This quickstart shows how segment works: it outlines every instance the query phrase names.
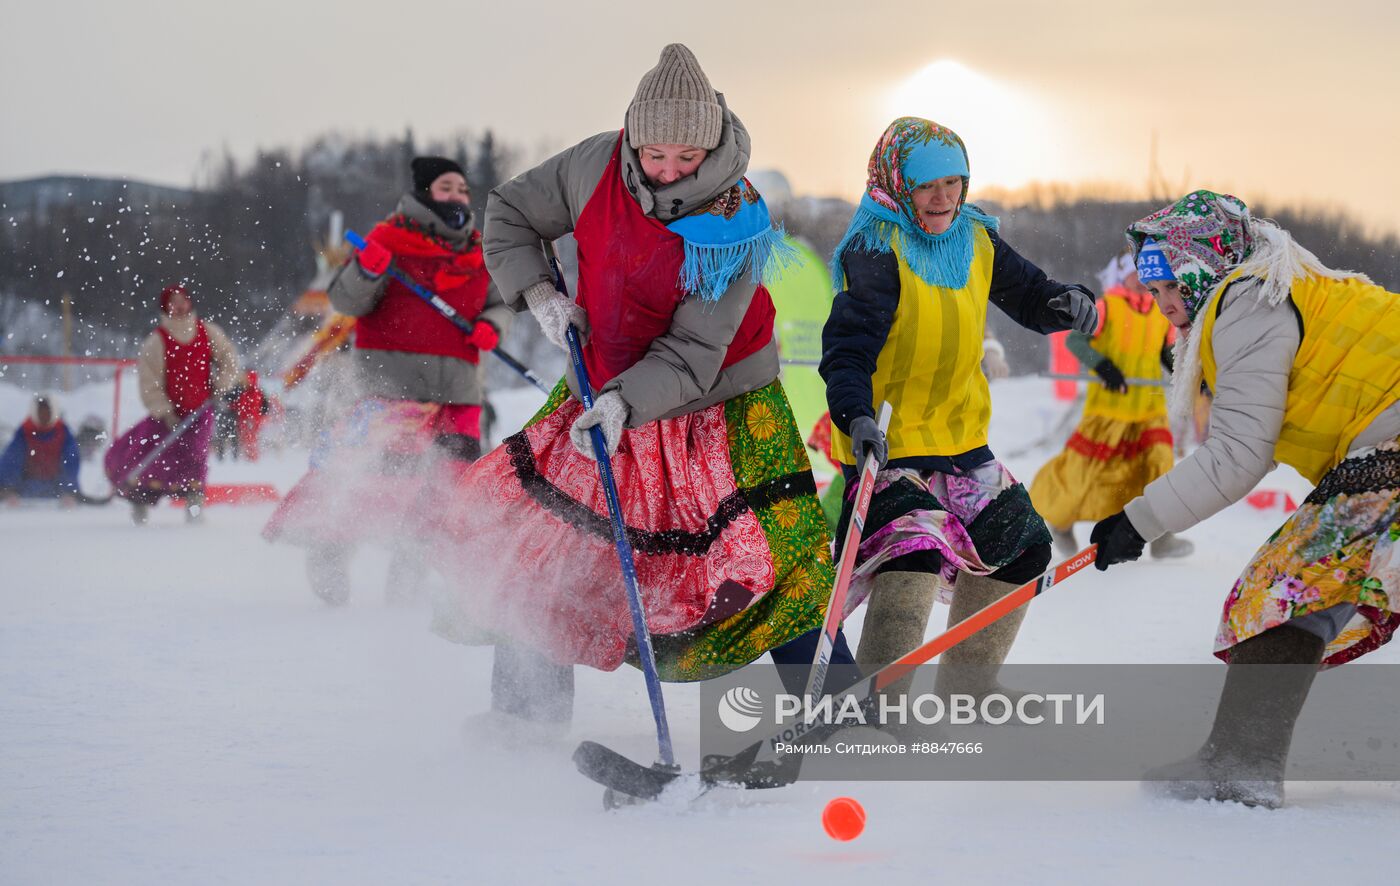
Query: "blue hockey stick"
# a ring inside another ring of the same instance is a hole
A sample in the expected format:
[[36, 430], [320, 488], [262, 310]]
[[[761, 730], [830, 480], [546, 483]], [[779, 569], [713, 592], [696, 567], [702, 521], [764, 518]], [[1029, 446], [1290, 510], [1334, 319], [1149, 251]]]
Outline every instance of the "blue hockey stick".
[[[638, 653], [656, 726], [661, 764], [672, 769], [676, 765], [661, 686], [638, 583], [633, 549], [627, 537], [605, 437], [601, 428], [595, 424], [590, 430], [601, 481], [603, 485], [632, 620]], [[594, 399], [576, 328], [572, 324], [567, 329], [566, 336], [581, 398], [585, 409], [593, 409]], [[560, 266], [550, 247], [546, 246], [551, 268], [555, 275], [555, 286], [562, 293], [568, 294]]]
[[[473, 324], [465, 319], [449, 304], [438, 295], [422, 287], [395, 269], [391, 267], [387, 270], [388, 274], [430, 305], [463, 332], [469, 335], [473, 332]], [[546, 395], [551, 394], [551, 388], [533, 371], [509, 354], [496, 347], [490, 352]], [[345, 239], [357, 250], [363, 250], [367, 244], [365, 240], [352, 230], [346, 230]]]

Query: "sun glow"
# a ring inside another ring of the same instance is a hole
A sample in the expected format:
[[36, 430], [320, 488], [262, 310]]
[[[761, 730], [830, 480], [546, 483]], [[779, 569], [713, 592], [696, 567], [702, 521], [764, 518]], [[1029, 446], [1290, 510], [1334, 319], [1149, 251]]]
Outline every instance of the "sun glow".
[[1026, 92], [986, 76], [954, 60], [946, 59], [932, 63], [909, 77], [891, 93], [888, 105], [889, 117], [920, 116], [955, 130], [962, 138], [969, 152], [972, 188], [992, 186], [1017, 187], [1031, 181], [1056, 178], [1056, 158], [1059, 153], [1049, 112]]

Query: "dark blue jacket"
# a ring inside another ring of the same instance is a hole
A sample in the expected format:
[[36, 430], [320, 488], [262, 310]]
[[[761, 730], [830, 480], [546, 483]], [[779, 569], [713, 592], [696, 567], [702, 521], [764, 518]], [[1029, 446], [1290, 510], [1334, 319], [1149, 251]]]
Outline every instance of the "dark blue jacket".
[[63, 494], [78, 494], [79, 452], [77, 442], [65, 422], [59, 421], [52, 428], [38, 432], [45, 435], [58, 433], [63, 435], [61, 468], [59, 476], [53, 479], [30, 476], [26, 468], [30, 454], [23, 427], [17, 430], [13, 438], [0, 457], [0, 490], [12, 490], [26, 498], [57, 498]]

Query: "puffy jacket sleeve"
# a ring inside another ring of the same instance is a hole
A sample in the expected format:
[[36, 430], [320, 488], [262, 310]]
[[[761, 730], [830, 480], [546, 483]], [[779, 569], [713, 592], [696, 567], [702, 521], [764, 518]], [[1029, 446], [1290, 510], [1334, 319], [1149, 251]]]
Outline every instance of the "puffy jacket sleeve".
[[714, 387], [729, 348], [751, 304], [757, 287], [746, 274], [740, 274], [716, 303], [709, 303], [694, 295], [688, 296], [678, 306], [668, 331], [651, 342], [643, 358], [603, 386], [602, 392], [617, 391], [629, 407], [628, 427], [639, 427], [700, 398]]
[[499, 289], [493, 280], [489, 286], [486, 300], [481, 311], [476, 319], [488, 322], [496, 329], [500, 336], [504, 337], [509, 330], [515, 313], [510, 307], [506, 305]]
[[506, 305], [517, 311], [526, 309], [521, 293], [539, 282], [553, 282], [553, 276], [542, 252], [542, 242], [555, 240], [571, 232], [618, 141], [618, 133], [601, 133], [568, 149], [493, 189], [487, 200], [483, 238], [483, 247], [486, 263]]
[[375, 309], [383, 295], [390, 277], [385, 273], [376, 278], [368, 275], [361, 267], [358, 261], [353, 256], [337, 272], [327, 290], [328, 299], [337, 312], [354, 317], [364, 316]]
[[175, 417], [175, 410], [165, 390], [164, 346], [158, 331], [150, 335], [143, 341], [138, 358], [138, 383], [141, 400], [143, 405], [151, 416], [164, 421], [173, 422]]
[[0, 455], [0, 490], [10, 487], [18, 486], [23, 476], [23, 471], [27, 455], [27, 445], [23, 428], [16, 430], [9, 443]]
[[211, 376], [211, 383], [215, 395], [226, 393], [238, 385], [242, 377], [239, 358], [235, 347], [223, 329], [218, 325], [209, 321], [204, 321], [209, 340], [214, 364]]
[[827, 398], [833, 426], [848, 434], [851, 422], [859, 416], [874, 417], [872, 380], [880, 353], [884, 347], [900, 301], [900, 282], [898, 260], [894, 253], [848, 249], [841, 257], [846, 287], [836, 295], [822, 334], [822, 356], [818, 370], [827, 385]]
[[989, 300], [1018, 324], [1033, 331], [1044, 334], [1071, 328], [1060, 315], [1045, 306], [1047, 301], [1070, 288], [1084, 288], [1076, 285], [1060, 283], [1050, 278], [1037, 266], [1022, 256], [993, 231], [987, 230], [994, 249], [992, 277]]
[[1283, 421], [1289, 373], [1301, 340], [1298, 320], [1290, 301], [1274, 307], [1258, 300], [1250, 288], [1241, 283], [1224, 294], [1213, 335], [1213, 349], [1217, 359], [1217, 375], [1208, 440], [1188, 457], [1150, 485], [1124, 509], [1137, 531], [1149, 541], [1167, 532], [1179, 532], [1204, 520], [1247, 495], [1274, 466], [1273, 454]]

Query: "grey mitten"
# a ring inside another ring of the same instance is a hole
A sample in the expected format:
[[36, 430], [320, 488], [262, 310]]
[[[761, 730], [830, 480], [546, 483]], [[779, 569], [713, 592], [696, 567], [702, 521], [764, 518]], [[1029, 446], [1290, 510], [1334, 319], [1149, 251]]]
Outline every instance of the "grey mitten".
[[610, 391], [596, 397], [593, 408], [586, 411], [576, 419], [570, 431], [571, 441], [577, 450], [590, 458], [596, 459], [590, 428], [599, 426], [604, 435], [609, 457], [616, 451], [630, 410], [623, 398], [615, 391]]
[[1063, 326], [1086, 335], [1093, 335], [1098, 325], [1098, 319], [1094, 296], [1078, 284], [1073, 284], [1049, 300], [1045, 304], [1061, 322]]
[[522, 294], [531, 313], [535, 318], [547, 340], [563, 350], [568, 350], [566, 335], [567, 327], [572, 323], [578, 330], [581, 344], [586, 339], [589, 327], [585, 310], [547, 282], [541, 281], [524, 290]]
[[883, 469], [887, 460], [887, 439], [874, 419], [866, 416], [861, 416], [852, 421], [850, 427], [853, 450], [858, 460], [867, 452], [876, 459], [876, 463]]

